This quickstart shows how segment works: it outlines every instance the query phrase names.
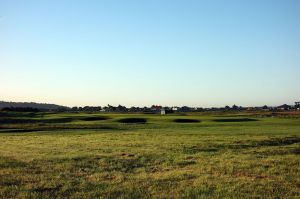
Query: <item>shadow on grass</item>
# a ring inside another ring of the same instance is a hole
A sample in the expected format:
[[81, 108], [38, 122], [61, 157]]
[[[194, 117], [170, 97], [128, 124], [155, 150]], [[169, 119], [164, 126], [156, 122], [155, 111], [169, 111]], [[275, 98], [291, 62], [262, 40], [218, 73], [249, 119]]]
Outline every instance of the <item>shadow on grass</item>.
[[4, 117], [8, 115], [6, 112], [0, 112], [0, 117]]
[[259, 121], [259, 120], [251, 118], [226, 118], [222, 119], [218, 119], [212, 120], [215, 122], [250, 122]]
[[[31, 189], [31, 191], [39, 193], [43, 193], [54, 194], [60, 190], [63, 186], [61, 185], [55, 185], [57, 186], [50, 187], [46, 187], [40, 186], [36, 188]], [[46, 198], [50, 197], [51, 199], [51, 195], [46, 196], [44, 195], [40, 195], [42, 199], [43, 198], [45, 197]], [[53, 198], [53, 195], [52, 196]]]
[[260, 141], [252, 142], [251, 146], [255, 146], [253, 147], [260, 146], [279, 146], [290, 145], [296, 143], [300, 143], [300, 137], [285, 137], [283, 138], [273, 138], [268, 140], [264, 140]]
[[71, 118], [54, 118], [56, 119], [51, 119], [37, 120], [37, 122], [46, 123], [68, 123], [73, 121], [75, 119]]
[[[131, 154], [127, 155], [121, 154], [120, 155], [106, 156], [102, 156], [86, 157], [86, 156], [70, 158], [61, 159], [60, 161], [64, 162], [68, 162], [72, 166], [70, 171], [76, 173], [80, 170], [84, 170], [86, 171], [91, 170], [105, 172], [121, 172], [130, 173], [134, 171], [139, 168], [144, 168], [146, 172], [152, 172], [155, 170], [152, 168], [160, 168], [164, 164], [172, 164], [174, 160], [173, 161], [173, 157], [163, 156], [156, 154], [145, 154], [141, 155], [137, 154]], [[186, 164], [192, 164], [191, 162]]]
[[24, 162], [22, 162], [17, 160], [13, 158], [0, 156], [0, 168], [20, 168], [25, 167], [28, 165]]
[[297, 149], [293, 149], [292, 152], [293, 154], [300, 155], [300, 148], [295, 148]]
[[0, 131], [0, 135], [2, 133], [28, 133], [33, 132], [42, 131], [44, 130], [36, 129], [5, 129], [4, 131]]
[[145, 124], [147, 121], [147, 119], [143, 118], [126, 118], [118, 120], [118, 122], [128, 124]]
[[[284, 137], [282, 138], [272, 138], [267, 140], [251, 141], [239, 142], [224, 144], [203, 145], [186, 146], [182, 148], [182, 152], [186, 154], [194, 154], [203, 152], [206, 153], [213, 153], [220, 152], [228, 150], [238, 150], [254, 148], [263, 147], [282, 146], [291, 145], [296, 143], [300, 143], [300, 137]], [[300, 153], [300, 149], [296, 149], [291, 152], [294, 154], [298, 154]]]
[[0, 124], [22, 124], [31, 123], [35, 123], [39, 122], [37, 120], [29, 119], [21, 119], [5, 118], [1, 118], [0, 120]]
[[0, 128], [0, 134], [3, 133], [22, 133], [41, 132], [47, 132], [45, 131], [54, 132], [59, 132], [71, 130], [114, 130], [118, 131], [121, 130], [125, 130], [125, 128], [122, 128], [118, 126], [104, 125], [47, 125], [49, 126], [45, 126], [22, 128]]
[[51, 119], [21, 119], [5, 117], [6, 118], [0, 118], [0, 123], [3, 124], [20, 124], [37, 123], [46, 123], [44, 124], [51, 123], [69, 123], [75, 120], [88, 121], [98, 121], [110, 119], [108, 117], [104, 116], [90, 116], [88, 117], [82, 117], [78, 118], [74, 117], [57, 118]]
[[1, 124], [21, 124], [38, 123], [68, 123], [73, 121], [73, 118], [63, 118], [47, 119], [22, 119], [6, 118], [1, 118], [0, 121]]
[[194, 154], [202, 152], [210, 153], [217, 152], [221, 149], [213, 146], [205, 146], [195, 145], [193, 146], [187, 146], [183, 147], [183, 153], [188, 154]]
[[87, 121], [98, 121], [110, 119], [109, 117], [103, 116], [94, 116], [92, 117], [87, 117], [81, 118], [78, 120]]
[[176, 119], [174, 120], [173, 121], [173, 122], [178, 123], [198, 123], [202, 121], [195, 119]]

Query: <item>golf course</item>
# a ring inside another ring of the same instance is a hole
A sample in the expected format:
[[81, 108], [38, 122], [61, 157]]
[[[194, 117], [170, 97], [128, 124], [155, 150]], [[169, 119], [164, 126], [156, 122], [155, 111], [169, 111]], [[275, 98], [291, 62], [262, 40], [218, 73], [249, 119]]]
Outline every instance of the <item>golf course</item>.
[[163, 115], [151, 114], [76, 113], [36, 112], [0, 112], [0, 198], [161, 198], [300, 198], [300, 115], [296, 114], [267, 112], [263, 113], [245, 112], [231, 112], [187, 113]]

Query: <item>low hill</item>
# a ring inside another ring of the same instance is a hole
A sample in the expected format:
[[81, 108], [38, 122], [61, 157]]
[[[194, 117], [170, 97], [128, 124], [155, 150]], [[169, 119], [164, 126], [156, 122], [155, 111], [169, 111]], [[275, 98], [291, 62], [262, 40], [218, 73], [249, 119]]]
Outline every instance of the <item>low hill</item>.
[[65, 109], [69, 109], [69, 107], [53, 104], [42, 103], [28, 102], [12, 102], [0, 101], [0, 109], [5, 108], [11, 107], [18, 108], [33, 108], [41, 110], [54, 110]]

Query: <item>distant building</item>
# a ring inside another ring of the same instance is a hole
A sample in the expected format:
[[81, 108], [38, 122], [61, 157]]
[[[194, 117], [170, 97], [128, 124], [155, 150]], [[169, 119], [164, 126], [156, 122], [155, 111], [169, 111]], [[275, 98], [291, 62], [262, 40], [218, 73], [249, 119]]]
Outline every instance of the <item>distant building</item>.
[[245, 110], [250, 111], [254, 111], [256, 109], [253, 107], [249, 107]]
[[162, 108], [162, 106], [158, 105], [153, 105], [150, 107], [150, 111], [153, 113], [160, 113]]
[[161, 115], [170, 114], [175, 112], [171, 109], [167, 108], [162, 108], [160, 111]]
[[263, 111], [269, 111], [271, 109], [266, 105], [265, 104], [262, 108]]
[[295, 108], [296, 110], [300, 110], [300, 102], [295, 102]]
[[278, 110], [287, 111], [285, 110], [290, 110], [292, 107], [286, 104], [284, 104], [282, 105], [277, 107]]
[[173, 112], [174, 111], [178, 111], [178, 107], [172, 107]]

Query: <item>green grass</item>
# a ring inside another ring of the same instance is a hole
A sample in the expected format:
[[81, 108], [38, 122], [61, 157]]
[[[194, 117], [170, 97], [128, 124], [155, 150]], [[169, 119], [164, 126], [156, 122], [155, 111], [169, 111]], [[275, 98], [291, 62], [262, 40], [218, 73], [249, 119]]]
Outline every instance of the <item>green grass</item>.
[[[245, 113], [227, 115], [201, 114], [173, 115], [111, 114], [65, 113], [25, 113], [21, 114], [9, 113], [0, 117], [0, 198], [300, 198], [300, 118], [260, 117]], [[135, 119], [142, 119], [147, 121], [134, 123]]]

